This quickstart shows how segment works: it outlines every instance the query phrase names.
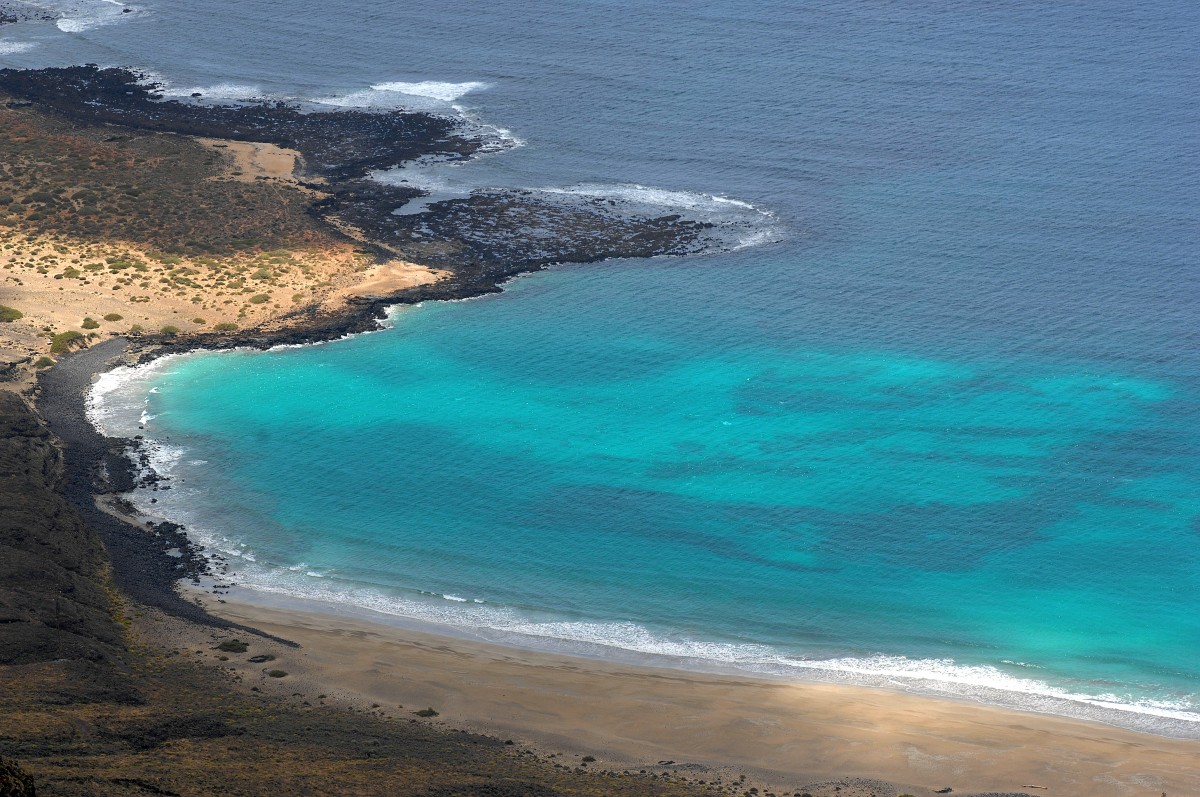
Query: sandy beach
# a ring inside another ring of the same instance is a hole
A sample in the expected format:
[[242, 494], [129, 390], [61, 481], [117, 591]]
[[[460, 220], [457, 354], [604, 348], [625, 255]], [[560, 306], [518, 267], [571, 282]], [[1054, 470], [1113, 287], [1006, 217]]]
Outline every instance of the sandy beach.
[[[846, 776], [890, 781], [917, 795], [950, 786], [956, 792], [1028, 792], [1055, 795], [1184, 795], [1200, 793], [1200, 743], [1142, 734], [1100, 724], [876, 689], [813, 683], [798, 684], [703, 674], [556, 655], [419, 632], [354, 618], [258, 604], [226, 594], [220, 600], [193, 589], [213, 614], [300, 643], [299, 650], [253, 639], [251, 653], [276, 655], [271, 665], [227, 661], [249, 684], [283, 693], [325, 694], [399, 716], [422, 707], [434, 707], [445, 724], [505, 736], [576, 761], [585, 754], [597, 758], [596, 767], [661, 770], [696, 766], [725, 775], [742, 773], [779, 791]], [[268, 667], [287, 670], [285, 678], [266, 678]]]

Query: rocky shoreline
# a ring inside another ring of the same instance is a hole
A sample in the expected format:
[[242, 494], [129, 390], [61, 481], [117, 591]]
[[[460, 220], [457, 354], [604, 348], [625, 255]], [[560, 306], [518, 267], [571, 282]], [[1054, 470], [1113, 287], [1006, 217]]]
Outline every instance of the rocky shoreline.
[[210, 560], [189, 540], [182, 526], [169, 522], [139, 524], [134, 514], [124, 519], [99, 507], [96, 499], [130, 491], [135, 487], [134, 465], [129, 456], [137, 441], [104, 437], [86, 416], [87, 394], [96, 375], [119, 364], [127, 351], [127, 341], [116, 337], [63, 359], [57, 366], [41, 375], [36, 409], [64, 449], [62, 493], [84, 522], [102, 539], [112, 565], [112, 580], [125, 594], [144, 605], [159, 608], [175, 616], [204, 625], [259, 634], [260, 632], [213, 616], [181, 596], [175, 587], [179, 579], [210, 575]]
[[388, 297], [385, 303], [464, 298], [497, 291], [506, 279], [556, 264], [698, 253], [716, 245], [707, 236], [715, 225], [669, 212], [650, 214], [605, 197], [511, 189], [478, 189], [468, 196], [429, 202], [420, 213], [396, 214], [405, 204], [429, 195], [425, 190], [370, 179], [374, 173], [418, 161], [461, 161], [499, 146], [480, 137], [463, 119], [430, 113], [395, 110], [317, 110], [279, 101], [205, 104], [203, 96], [185, 100], [167, 98], [159, 86], [133, 70], [87, 66], [33, 70], [0, 70], [0, 89], [33, 108], [82, 126], [111, 126], [117, 135], [123, 130], [274, 144], [300, 153], [304, 164], [301, 181], [327, 195], [312, 205], [309, 213], [337, 228], [359, 230], [363, 243], [381, 257], [398, 257], [450, 272], [451, 276], [419, 292]]
[[[380, 260], [397, 255], [420, 260], [450, 273], [438, 281], [384, 296], [349, 299], [341, 311], [331, 313], [312, 304], [284, 314], [273, 325], [219, 334], [115, 338], [64, 358], [56, 367], [40, 375], [37, 408], [66, 447], [66, 496], [88, 522], [100, 531], [111, 553], [117, 584], [135, 599], [196, 622], [224, 624], [178, 596], [173, 586], [179, 579], [205, 572], [206, 562], [175, 524], [159, 524], [149, 533], [96, 507], [95, 495], [126, 492], [135, 486], [128, 450], [135, 441], [105, 439], [91, 425], [84, 412], [86, 393], [95, 376], [131, 354], [142, 362], [167, 354], [199, 349], [260, 348], [318, 342], [377, 329], [389, 306], [435, 300], [463, 299], [500, 291], [504, 280], [558, 263], [696, 252], [704, 225], [676, 216], [617, 218], [601, 200], [549, 203], [529, 192], [485, 192], [466, 198], [431, 203], [421, 214], [398, 216], [392, 212], [425, 192], [371, 181], [370, 172], [422, 158], [466, 159], [485, 147], [465, 131], [460, 120], [428, 113], [343, 111], [313, 113], [278, 101], [215, 105], [164, 98], [160, 88], [132, 70], [85, 66], [32, 70], [0, 70], [0, 88], [23, 104], [82, 126], [130, 130], [268, 143], [300, 152], [308, 180], [327, 197], [314, 203], [309, 212], [339, 231], [345, 224], [362, 232]], [[551, 238], [526, 235], [532, 227], [550, 228]], [[187, 552], [182, 559], [166, 556], [171, 548]]]
[[[90, 424], [85, 411], [87, 391], [96, 375], [120, 362], [147, 361], [163, 355], [198, 349], [267, 348], [284, 344], [307, 344], [375, 330], [391, 305], [469, 298], [499, 291], [504, 280], [560, 263], [698, 252], [705, 225], [670, 214], [653, 217], [614, 214], [609, 200], [578, 198], [553, 203], [529, 191], [484, 191], [465, 198], [432, 202], [420, 214], [396, 215], [392, 211], [426, 194], [413, 188], [371, 181], [371, 172], [423, 158], [466, 159], [485, 149], [487, 143], [469, 133], [461, 119], [428, 113], [397, 111], [314, 111], [286, 103], [265, 101], [215, 105], [165, 98], [160, 87], [133, 70], [84, 66], [31, 70], [0, 69], [0, 90], [17, 99], [10, 103], [84, 127], [112, 130], [109, 140], [121, 140], [123, 131], [266, 143], [300, 152], [303, 168], [298, 180], [321, 193], [308, 212], [339, 236], [347, 227], [362, 233], [357, 242], [381, 262], [399, 256], [441, 268], [446, 277], [383, 296], [351, 297], [336, 311], [312, 303], [281, 314], [268, 325], [217, 334], [163, 335], [144, 333], [132, 338], [113, 338], [62, 358], [55, 367], [39, 374], [37, 409], [65, 447], [66, 497], [87, 522], [101, 533], [113, 561], [115, 582], [134, 599], [192, 621], [218, 626], [229, 625], [180, 597], [174, 587], [179, 579], [207, 573], [208, 561], [188, 541], [182, 528], [168, 522], [141, 529], [134, 518], [123, 520], [97, 506], [96, 496], [112, 496], [134, 488], [133, 466], [128, 456], [137, 441], [106, 439]], [[185, 553], [182, 558], [166, 555], [173, 548]]]

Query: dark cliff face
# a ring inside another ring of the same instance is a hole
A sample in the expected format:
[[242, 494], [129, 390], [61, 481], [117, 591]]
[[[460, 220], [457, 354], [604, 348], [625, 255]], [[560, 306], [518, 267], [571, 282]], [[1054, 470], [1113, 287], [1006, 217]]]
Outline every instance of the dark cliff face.
[[120, 627], [110, 612], [110, 599], [104, 584], [104, 555], [99, 540], [82, 523], [59, 490], [62, 477], [62, 458], [44, 425], [16, 393], [0, 392], [0, 664], [21, 664], [62, 659], [96, 661], [117, 655], [123, 647]]

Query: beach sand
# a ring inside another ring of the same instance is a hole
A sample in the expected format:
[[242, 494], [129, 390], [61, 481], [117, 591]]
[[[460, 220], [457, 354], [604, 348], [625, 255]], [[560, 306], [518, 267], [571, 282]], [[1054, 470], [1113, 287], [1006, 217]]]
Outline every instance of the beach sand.
[[[1159, 737], [1089, 722], [872, 688], [759, 680], [564, 656], [420, 632], [366, 620], [255, 603], [230, 594], [219, 598], [188, 588], [214, 614], [299, 643], [299, 650], [255, 639], [249, 654], [271, 653], [279, 658], [269, 664], [250, 664], [235, 656], [226, 664], [242, 674], [246, 684], [283, 693], [323, 694], [397, 716], [432, 706], [447, 725], [509, 737], [577, 763], [584, 754], [597, 757], [595, 767], [664, 770], [691, 769], [692, 775], [741, 773], [782, 792], [826, 779], [857, 777], [890, 781], [915, 794], [951, 786], [955, 792], [1025, 792], [1085, 797], [1200, 794], [1200, 742]], [[289, 672], [283, 679], [265, 676], [270, 667]]]
[[302, 170], [302, 158], [298, 151], [263, 142], [253, 142], [196, 137], [195, 140], [220, 155], [228, 155], [232, 160], [227, 174], [213, 179], [233, 179], [244, 182], [253, 182], [257, 180], [276, 180], [300, 187], [296, 175]]

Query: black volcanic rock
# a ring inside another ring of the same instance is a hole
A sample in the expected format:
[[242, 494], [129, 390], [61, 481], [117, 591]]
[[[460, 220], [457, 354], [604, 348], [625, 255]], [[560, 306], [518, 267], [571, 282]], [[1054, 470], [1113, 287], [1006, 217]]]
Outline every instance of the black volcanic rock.
[[156, 86], [134, 71], [90, 66], [30, 70], [0, 69], [0, 89], [78, 124], [276, 144], [302, 153], [307, 175], [326, 181], [315, 185], [331, 195], [311, 208], [315, 217], [348, 224], [365, 235], [379, 257], [397, 256], [452, 272], [453, 279], [389, 298], [390, 302], [463, 297], [495, 291], [509, 277], [559, 263], [584, 263], [608, 259], [690, 254], [705, 249], [707, 225], [669, 213], [654, 215], [633, 211], [607, 198], [513, 189], [480, 189], [464, 197], [432, 202], [419, 213], [399, 215], [395, 212], [427, 192], [407, 185], [390, 185], [369, 179], [370, 173], [429, 158], [444, 162], [469, 158], [489, 146], [455, 117], [408, 111], [306, 111], [295, 105], [268, 101], [213, 105], [162, 98]]
[[482, 143], [460, 134], [455, 119], [431, 114], [397, 111], [378, 113], [351, 110], [305, 113], [295, 106], [277, 102], [207, 105], [155, 99], [160, 86], [146, 81], [144, 75], [128, 70], [89, 65], [35, 70], [0, 69], [0, 89], [35, 102], [42, 108], [83, 125], [114, 125], [141, 130], [269, 143], [299, 151], [305, 157], [310, 173], [334, 180], [356, 179], [376, 170], [425, 156], [464, 158], [480, 149]]

